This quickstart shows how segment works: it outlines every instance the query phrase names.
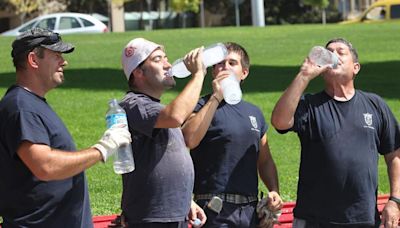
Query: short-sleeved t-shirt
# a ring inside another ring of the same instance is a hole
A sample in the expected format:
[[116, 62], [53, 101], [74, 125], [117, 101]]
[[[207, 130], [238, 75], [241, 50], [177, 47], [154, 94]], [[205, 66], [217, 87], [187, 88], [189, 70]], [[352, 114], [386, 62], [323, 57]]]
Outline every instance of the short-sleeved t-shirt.
[[156, 121], [161, 110], [164, 108], [160, 101], [144, 94], [129, 92], [124, 98], [121, 103], [127, 114], [129, 127], [132, 137], [132, 147], [135, 163], [135, 171], [123, 175], [123, 186], [122, 207], [124, 215], [130, 224], [138, 223], [161, 222], [161, 223], [172, 222], [185, 221], [189, 212], [193, 187], [194, 172], [192, 161], [187, 148], [180, 128], [155, 128]]
[[84, 173], [80, 173], [73, 177], [55, 181], [42, 181], [36, 178], [17, 155], [17, 150], [22, 141], [28, 141], [34, 144], [43, 144], [55, 149], [67, 151], [76, 151], [75, 145], [71, 136], [61, 120], [44, 99], [18, 86], [12, 86], [0, 102], [0, 216], [3, 216], [3, 227], [80, 227], [84, 228], [93, 227], [87, 186]]
[[310, 220], [316, 220], [321, 222], [341, 224], [358, 224], [373, 225], [379, 220], [379, 216], [376, 205], [378, 185], [377, 169], [379, 154], [387, 154], [400, 147], [400, 138], [399, 125], [389, 108], [381, 98], [374, 94], [356, 90], [355, 94], [351, 100], [344, 102], [334, 100], [324, 92], [313, 95], [306, 95], [302, 97], [296, 110], [293, 131], [297, 132], [301, 142], [301, 159], [296, 207], [294, 211], [295, 217]]
[[[216, 111], [208, 129], [206, 134], [197, 147], [191, 150], [191, 155], [194, 163], [195, 171], [195, 181], [194, 194], [221, 193], [228, 193], [255, 196], [258, 194], [258, 183], [257, 160], [258, 160], [260, 140], [265, 134], [268, 128], [263, 115], [259, 108], [243, 100], [236, 105], [232, 105], [222, 102]], [[207, 95], [199, 100], [195, 110], [196, 113], [204, 106], [211, 96]]]

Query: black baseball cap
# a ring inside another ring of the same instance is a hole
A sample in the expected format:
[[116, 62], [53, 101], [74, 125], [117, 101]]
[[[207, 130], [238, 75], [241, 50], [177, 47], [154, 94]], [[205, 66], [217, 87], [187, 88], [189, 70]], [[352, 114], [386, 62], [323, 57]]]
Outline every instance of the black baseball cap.
[[32, 50], [36, 47], [43, 47], [50, 50], [63, 53], [72, 53], [75, 47], [72, 44], [63, 42], [59, 34], [47, 29], [41, 28], [34, 28], [24, 32], [17, 37], [12, 44], [12, 48], [11, 55], [14, 58], [20, 54]]

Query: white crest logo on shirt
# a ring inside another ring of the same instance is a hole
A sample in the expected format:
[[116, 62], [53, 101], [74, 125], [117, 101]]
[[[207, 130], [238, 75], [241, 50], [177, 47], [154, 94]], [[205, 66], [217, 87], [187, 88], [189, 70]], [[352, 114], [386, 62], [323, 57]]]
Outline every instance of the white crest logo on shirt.
[[253, 127], [253, 128], [257, 129], [258, 127], [258, 126], [257, 122], [256, 117], [252, 116], [249, 116], [250, 121]]
[[372, 114], [368, 113], [363, 113], [365, 123], [368, 125], [363, 127], [365, 127], [374, 129], [374, 127], [372, 125]]

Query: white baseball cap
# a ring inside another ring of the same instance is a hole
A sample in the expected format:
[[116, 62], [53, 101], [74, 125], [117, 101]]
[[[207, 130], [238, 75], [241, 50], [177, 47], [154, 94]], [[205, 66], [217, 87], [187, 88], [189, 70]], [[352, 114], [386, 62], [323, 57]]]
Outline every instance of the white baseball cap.
[[127, 79], [128, 81], [133, 70], [135, 70], [139, 64], [146, 60], [150, 55], [153, 52], [158, 48], [161, 48], [162, 46], [153, 42], [147, 40], [143, 38], [136, 38], [132, 40], [125, 46], [125, 47], [122, 52], [121, 59], [122, 66]]

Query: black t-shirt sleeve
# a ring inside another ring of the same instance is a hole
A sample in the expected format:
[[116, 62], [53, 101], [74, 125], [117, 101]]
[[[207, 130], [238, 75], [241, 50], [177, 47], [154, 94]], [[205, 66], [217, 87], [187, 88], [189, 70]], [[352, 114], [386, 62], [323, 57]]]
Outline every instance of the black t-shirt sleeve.
[[[21, 111], [13, 114], [8, 120], [6, 124], [8, 125], [9, 132], [5, 135], [10, 148], [8, 152], [12, 153], [16, 153], [16, 152], [22, 141], [28, 141], [35, 144], [41, 144], [50, 145], [50, 140], [46, 129], [40, 116], [34, 113], [25, 111]], [[15, 154], [10, 155], [15, 157]]]
[[304, 130], [304, 126], [307, 124], [309, 113], [309, 107], [310, 105], [307, 98], [309, 96], [307, 95], [303, 95], [300, 100], [294, 116], [294, 124], [291, 130], [298, 132]]
[[299, 103], [296, 109], [294, 116], [294, 122], [292, 127], [288, 129], [276, 129], [277, 132], [281, 134], [284, 134], [290, 131], [298, 132], [305, 127], [303, 127], [304, 125], [307, 120], [308, 116], [308, 106], [309, 106], [305, 95], [303, 95], [300, 99]]
[[138, 99], [133, 103], [124, 105], [125, 111], [127, 112], [128, 124], [130, 129], [141, 133], [149, 137], [152, 137], [155, 124], [159, 115], [161, 111], [164, 107], [162, 104], [152, 101], [150, 98], [142, 97]]
[[266, 122], [261, 110], [259, 110], [260, 114], [261, 127], [260, 138], [260, 139], [265, 135], [267, 131], [269, 126], [268, 126], [267, 122]]
[[378, 100], [382, 116], [382, 124], [380, 137], [380, 142], [381, 142], [378, 149], [379, 153], [384, 154], [386, 154], [394, 151], [400, 147], [400, 127], [398, 122], [394, 116], [392, 112], [386, 103], [381, 99]]

